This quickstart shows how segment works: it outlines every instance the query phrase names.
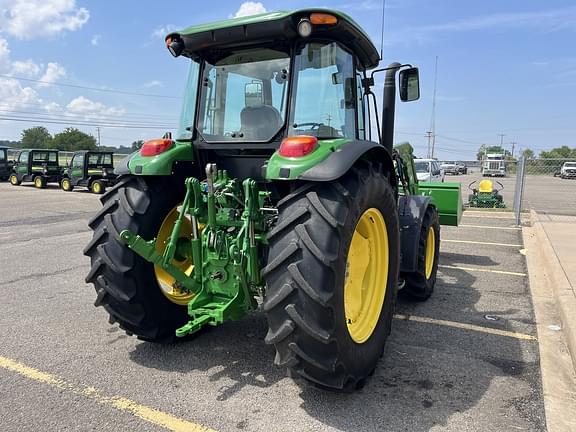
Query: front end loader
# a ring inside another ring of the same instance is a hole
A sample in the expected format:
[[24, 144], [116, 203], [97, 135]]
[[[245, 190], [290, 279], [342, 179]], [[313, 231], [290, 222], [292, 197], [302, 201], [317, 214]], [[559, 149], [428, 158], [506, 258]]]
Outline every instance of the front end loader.
[[[195, 26], [167, 35], [165, 44], [173, 56], [187, 58], [190, 66], [179, 130], [174, 139], [169, 135], [146, 143], [116, 168], [119, 182], [102, 196], [103, 209], [89, 222], [95, 234], [84, 250], [92, 265], [86, 281], [95, 285], [96, 300], [125, 331], [149, 342], [170, 342], [241, 317], [257, 309], [266, 315], [269, 329], [264, 341], [276, 347], [275, 363], [325, 389], [349, 391], [361, 387], [376, 366], [389, 335], [398, 290], [417, 300], [426, 300], [435, 286], [440, 240], [440, 223], [457, 225], [461, 214], [459, 184], [444, 183], [443, 191], [417, 182], [410, 144], [392, 147], [397, 86], [402, 102], [419, 99], [418, 69], [398, 62], [379, 70], [380, 55], [364, 31], [347, 15], [332, 10], [306, 9], [290, 12], [276, 12]], [[385, 73], [382, 117], [378, 113], [374, 87], [377, 74]]]

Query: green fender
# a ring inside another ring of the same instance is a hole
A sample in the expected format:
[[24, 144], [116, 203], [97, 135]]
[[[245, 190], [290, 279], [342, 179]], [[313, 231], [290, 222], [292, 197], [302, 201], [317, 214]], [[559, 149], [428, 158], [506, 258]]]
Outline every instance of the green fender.
[[115, 174], [120, 175], [131, 174], [141, 176], [168, 176], [173, 173], [174, 163], [179, 162], [193, 162], [194, 160], [191, 143], [189, 142], [180, 142], [176, 141], [174, 145], [168, 150], [156, 156], [143, 156], [137, 151], [129, 155], [121, 161], [119, 165], [115, 168]]

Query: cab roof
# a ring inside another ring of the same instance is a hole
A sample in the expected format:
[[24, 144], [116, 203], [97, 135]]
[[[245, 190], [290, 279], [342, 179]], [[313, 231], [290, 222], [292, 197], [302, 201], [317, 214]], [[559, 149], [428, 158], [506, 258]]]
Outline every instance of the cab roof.
[[380, 57], [379, 52], [363, 29], [348, 15], [338, 11], [319, 8], [309, 8], [292, 11], [279, 11], [225, 20], [211, 23], [192, 26], [180, 31], [172, 32], [166, 36], [166, 40], [180, 37], [184, 42], [185, 47], [182, 54], [195, 59], [201, 57], [204, 50], [230, 48], [269, 42], [290, 41], [298, 39], [302, 39], [298, 33], [297, 26], [301, 19], [308, 18], [314, 12], [329, 14], [335, 16], [339, 22], [333, 25], [313, 25], [313, 30], [311, 38], [320, 38], [337, 41], [345, 45], [357, 55], [364, 69], [371, 69], [379, 65]]

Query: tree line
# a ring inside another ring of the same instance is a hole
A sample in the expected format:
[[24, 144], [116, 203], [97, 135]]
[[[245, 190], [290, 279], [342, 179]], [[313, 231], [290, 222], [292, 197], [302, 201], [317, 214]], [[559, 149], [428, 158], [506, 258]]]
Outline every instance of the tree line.
[[128, 154], [140, 148], [144, 144], [142, 140], [135, 141], [129, 146], [111, 147], [113, 146], [98, 146], [96, 138], [77, 129], [72, 127], [67, 128], [60, 132], [53, 135], [43, 126], [36, 126], [22, 131], [20, 141], [14, 141], [0, 140], [0, 146], [5, 146], [15, 148], [54, 149], [65, 151], [92, 150], [110, 151], [115, 153]]

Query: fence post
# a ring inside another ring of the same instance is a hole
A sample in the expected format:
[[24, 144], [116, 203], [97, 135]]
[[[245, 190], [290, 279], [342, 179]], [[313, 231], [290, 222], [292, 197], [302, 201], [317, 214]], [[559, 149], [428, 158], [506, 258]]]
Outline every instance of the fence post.
[[515, 190], [513, 208], [515, 215], [516, 225], [519, 226], [521, 225], [521, 217], [522, 209], [523, 191], [524, 187], [526, 158], [523, 156], [521, 156], [518, 162], [517, 167], [517, 174]]

